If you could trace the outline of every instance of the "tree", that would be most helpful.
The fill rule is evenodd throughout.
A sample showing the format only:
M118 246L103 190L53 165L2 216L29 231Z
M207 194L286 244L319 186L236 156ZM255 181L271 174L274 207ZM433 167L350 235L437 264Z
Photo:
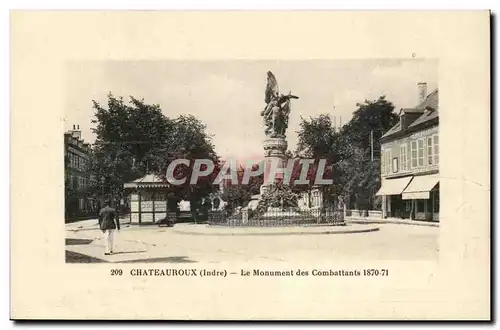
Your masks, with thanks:
M322 187L325 201L330 202L335 202L338 196L350 197L354 199L357 208L369 208L374 199L373 196L380 185L380 163L379 159L380 141L381 136L397 123L397 115L393 113L394 105L382 96L372 102L367 100L362 104L358 103L352 119L338 132L333 126L330 117L326 114L308 120L302 119L298 133L299 137L297 152L307 158L313 158L317 161L310 171L314 173L319 159L327 159L327 177L333 179L332 185ZM371 159L370 133L373 132L375 155L374 160Z
M300 128L298 132L298 137L297 152L303 156L311 158L322 158L327 159L334 158L336 151L333 147L336 145L337 135L335 129L332 125L331 119L328 114L322 114L315 118L311 118L308 120L301 118Z
M362 103L356 103L357 108L353 113L353 117L342 129L342 134L345 138L346 142L352 145L353 147L361 149L369 155L370 151L370 135L373 130L374 146L379 146L381 136L397 123L398 117L394 112L394 105L385 99L385 96L381 96L376 100L372 101L366 100ZM352 151L352 148L346 151ZM344 157L349 156L347 153Z
M340 159L339 147L340 139L340 135L333 126L329 114L322 114L315 118L309 118L309 120L302 118L300 125L300 130L297 132L299 139L297 146L297 153L303 158L310 158L314 159L314 163L309 167L307 178L311 181L309 185L300 187L295 187L295 191L306 191L310 192L314 185L317 172L319 168L319 164L321 160L325 160L325 170L321 178L334 180L332 184L327 186L323 185L319 186L323 194L324 201L328 204L332 204L336 198L339 190L338 170L337 165ZM292 177L297 177L301 170L295 170Z
M107 109L94 100L95 119L91 122L98 124L94 130L96 141L93 149L91 165L91 171L99 180L104 179L105 193L115 196L123 196L123 184L143 176L148 173L154 173L166 180L166 170L168 166L174 159L181 158L192 160L199 158L211 159L218 165L218 157L211 142L211 137L207 134L205 125L194 116L181 116L172 120L164 115L159 105L151 105L131 96L129 104L124 103L123 98L116 98L110 93L108 97ZM174 195L172 199L177 201L183 198L196 201L213 191L212 181L206 179L193 186L189 184L193 161L188 168L178 167L176 171L177 175L188 176L185 184L173 187L172 191Z
M185 183L177 186L173 186L172 189L174 195L190 201L191 213L195 220L200 212L202 211L203 199L218 189L218 186L213 184L222 166L220 158L215 151L215 147L212 143L211 138L206 131L206 125L192 115L182 115L172 120L172 127L170 132L171 144L166 144L154 155L156 164L160 164L157 170L158 175L166 181L166 172L168 167L173 160L181 158L189 160L189 166L182 165L177 167L174 176L179 179L185 177ZM204 159L209 161L214 164L214 170L210 175L201 177L192 185L191 180L194 166L196 159ZM205 170L207 166L202 166L200 170Z
M353 118L342 128L341 132L342 140L340 152L342 161L341 166L342 183L344 184L343 194L350 199L354 198L355 204L355 208L360 208L367 209L371 208L374 201L374 195L380 186L380 137L398 122L398 116L393 112L394 108L393 104L385 99L385 96L381 96L377 100L371 101L367 100L362 104L356 104L357 108L353 114ZM371 159L371 148L370 135L373 134L374 160Z

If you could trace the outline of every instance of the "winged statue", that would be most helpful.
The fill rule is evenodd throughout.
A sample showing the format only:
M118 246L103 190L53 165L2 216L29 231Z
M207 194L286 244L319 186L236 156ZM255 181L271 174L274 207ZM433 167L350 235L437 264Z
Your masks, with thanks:
M290 99L298 99L299 97L291 94L291 91L286 95L280 93L278 83L274 75L271 71L267 71L267 84L265 94L265 100L266 106L261 113L263 117L266 128L265 132L268 137L285 137L286 130L288 127L288 120L291 109L290 104Z

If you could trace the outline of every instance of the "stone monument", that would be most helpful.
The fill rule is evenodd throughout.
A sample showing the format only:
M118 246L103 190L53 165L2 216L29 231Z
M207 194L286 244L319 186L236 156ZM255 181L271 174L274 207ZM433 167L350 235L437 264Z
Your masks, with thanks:
M275 175L273 174L270 181L269 175L273 166L277 169L282 169L286 167L286 153L288 145L286 138L286 131L288 127L288 120L291 108L290 107L290 99L299 99L290 92L286 95L280 94L276 78L270 70L267 74L267 85L265 93L265 99L266 107L260 112L264 122L266 138L263 144L264 150L264 182L260 188L260 195L253 196L248 206L253 212L258 212L260 219L276 219L296 216L300 218L300 214L291 209L290 200L296 200L296 196L291 191L289 187L285 187L277 182L283 177L283 173Z
M261 114L264 120L266 139L263 144L264 150L264 183L261 187L260 191L261 195L267 191L273 184L275 180L268 181L269 172L272 164L277 164L277 168L282 168L286 167L285 161L287 148L286 131L288 127L288 121L291 108L290 103L290 99L298 99L298 97L291 94L291 91L286 95L280 94L277 81L273 73L270 70L267 74L267 84L265 94L265 101L266 105Z

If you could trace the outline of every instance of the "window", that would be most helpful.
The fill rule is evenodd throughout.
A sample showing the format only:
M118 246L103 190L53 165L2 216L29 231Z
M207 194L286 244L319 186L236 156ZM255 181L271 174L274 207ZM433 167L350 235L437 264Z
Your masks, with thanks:
M427 157L428 161L427 163L428 165L432 165L433 163L433 140L432 135L431 137L427 137Z
M154 200L157 201L165 201L166 199L165 194L162 192L157 191L154 196Z
M411 141L411 167L413 168L417 168L417 141Z
M151 201L152 199L152 195L150 191L142 191L141 194L141 201Z
M397 173L399 171L398 164L398 160L400 160L396 157L392 159L392 171L393 173Z
M391 172L391 149L387 149L385 152L385 172L386 174L390 174Z
M421 199L420 199L416 201L417 205L416 210L418 213L422 213L425 212L425 200Z
M434 154L434 164L437 165L439 164L439 137L437 134L433 136Z
M407 169L407 156L406 154L407 148L406 144L402 144L400 147L400 167L401 171L406 171Z
M418 142L418 166L419 168L424 166L424 139L419 139Z

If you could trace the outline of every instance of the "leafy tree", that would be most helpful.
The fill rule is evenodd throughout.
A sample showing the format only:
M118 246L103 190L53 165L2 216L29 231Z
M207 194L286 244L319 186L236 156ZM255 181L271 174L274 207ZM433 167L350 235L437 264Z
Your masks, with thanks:
M322 178L327 179L332 179L333 183L327 186L323 185L319 186L323 193L325 204L332 204L335 199L339 190L338 185L339 185L337 164L340 159L339 146L341 136L335 129L332 124L331 117L327 114L322 114L316 118L311 118L308 120L302 118L298 135L299 139L297 147L297 152L301 157L314 159L314 163L309 168L307 177L310 181L309 186L296 187L296 191L299 190L310 192L314 185L317 172L319 168L319 164L320 160L324 160L326 165ZM297 177L296 171L293 177Z
M363 103L356 103L357 108L353 114L353 118L342 128L341 133L343 141L342 148L340 152L343 160L342 171L344 187L343 192L349 199L354 199L355 204L355 208L370 209L376 200L374 195L380 186L380 137L398 122L398 118L394 112L394 105L385 99L385 96L381 96L377 100L371 101L367 100ZM371 154L370 135L373 134L374 157L371 160Z
M328 178L333 178L333 185L323 186L324 200L328 202L335 202L339 195L353 199L357 208L371 208L370 204L374 202L374 194L380 186L380 137L398 122L397 115L393 113L394 105L382 96L374 101L365 100L363 104L358 103L352 119L339 131L334 128L329 115L322 115L308 120L302 119L300 126L297 152L307 158L322 159L327 159ZM370 136L373 131L374 159L371 158Z
M183 115L172 120L173 125L170 134L171 144L167 144L151 157L156 157L155 162L159 165L157 171L160 177L166 180L166 173L168 166L173 160L181 158L189 160L189 166L182 165L177 167L174 176L179 179L185 178L185 184L171 187L175 196L179 196L186 200L190 201L192 215L196 219L199 213L203 211L203 198L214 192L218 189L218 185L212 185L222 166L219 156L215 153L215 148L211 141L211 138L206 131L206 125L192 115ZM191 181L195 160L204 158L214 164L214 170L210 175L199 177L195 183L191 185ZM202 165L201 170L207 170L206 166Z
M385 99L385 96L381 96L375 101L366 100L362 103L356 103L357 108L353 113L353 117L342 129L342 134L345 138L345 142L351 144L354 148L358 148L370 156L370 135L373 130L374 146L380 146L380 137L398 122L398 117L394 112L394 105ZM349 156L349 151L353 152L353 148L348 148L344 157Z
M335 129L332 125L331 117L327 114L322 114L316 118L311 118L308 120L301 118L300 128L298 132L298 137L297 152L303 156L311 158L320 158L329 159L335 156L336 150L333 148L337 140L337 135Z
M90 171L98 178L98 186L104 183L106 194L111 194L115 196L123 196L123 184L143 176L148 173L154 173L166 180L166 170L168 166L174 159L183 158L192 160L190 166L186 168L178 166L175 173L177 177L186 176L186 183L172 188L173 195L172 200L178 201L182 198L190 200L195 204L215 189L211 186L213 181L207 178L200 180L196 185L190 185L190 177L194 159L199 158L209 159L219 164L218 157L211 142L211 137L207 134L205 125L194 116L182 116L172 119L165 116L159 106L155 104L151 105L131 96L128 104L124 103L123 98L117 98L109 93L107 108L93 100L95 117L92 122L98 124L94 131L97 140L94 145Z

